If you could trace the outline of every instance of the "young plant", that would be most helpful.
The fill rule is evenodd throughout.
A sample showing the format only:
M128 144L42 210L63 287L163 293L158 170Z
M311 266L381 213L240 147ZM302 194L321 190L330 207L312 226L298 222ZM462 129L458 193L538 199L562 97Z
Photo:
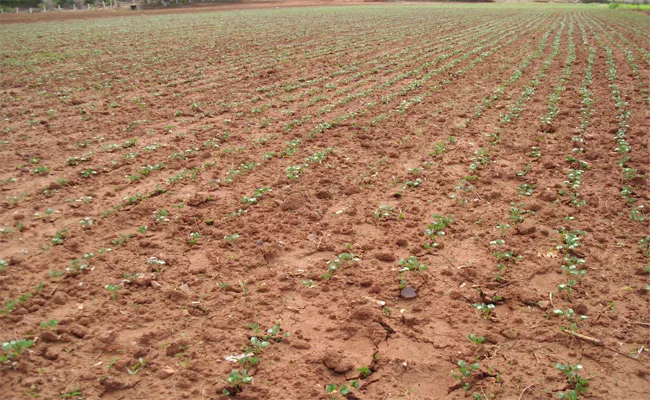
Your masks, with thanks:
M188 245L191 247L195 246L201 236L202 235L198 232L193 232L189 234L189 238L187 240Z
M493 304L477 303L472 304L472 306L480 312L482 318L487 319L489 318L491 314L495 307L495 305Z
M445 216L437 214L433 214L434 219L432 223L428 225L425 230L425 234L430 238L434 240L434 242L425 244L425 248L436 247L438 245L435 240L437 236L441 236L446 234L445 229L454 222L453 219L453 215L449 216Z
M127 367L127 372L131 375L135 375L141 370L147 366L147 361L142 358L139 358L138 362L130 367Z
M485 337L483 336L477 336L473 333L468 335L468 339L475 345L478 345L484 342L485 341Z
M570 390L567 392L558 393L558 399L577 400L580 394L587 392L589 384L589 379L582 378L579 373L583 368L581 364L574 365L557 363L554 367L564 373L567 379Z
M228 375L226 379L231 386L229 389L223 389L223 394L227 396L234 396L242 391L244 386L252 383L253 379L250 375L249 377L247 370L232 370Z
M375 210L374 214L373 214L376 219L381 220L387 219L391 217L393 211L393 207L389 205L381 205Z
M63 230L57 231L51 240L52 244L56 246L57 245L62 245L64 241L68 236L68 232L66 228Z
M0 363L7 363L16 361L23 352L34 345L34 340L29 340L22 339L20 340L14 340L7 342L2 343L2 350L5 354L0 355Z
M471 381L470 383L471 376L474 372L479 370L481 364L477 363L469 364L463 360L458 360L457 364L459 368L459 373L457 374L452 372L452 376L459 381L466 393L471 387Z
M120 290L120 286L118 285L113 285L107 284L105 287L105 288L110 294L112 299L115 300L117 299L117 295L119 290Z
M329 280L339 268L341 266L353 262L359 262L361 259L352 253L341 253L334 259L327 262L328 267L328 271L321 277L326 280Z

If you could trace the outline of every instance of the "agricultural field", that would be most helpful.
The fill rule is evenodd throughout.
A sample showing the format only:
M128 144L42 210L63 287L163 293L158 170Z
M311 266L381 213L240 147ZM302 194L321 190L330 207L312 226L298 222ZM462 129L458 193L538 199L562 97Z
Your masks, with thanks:
M650 19L648 14L587 6L486 5L382 5L293 8L137 16L0 26L0 204L0 385L12 398L130 399L650 399L650 195L648 189L650 125Z

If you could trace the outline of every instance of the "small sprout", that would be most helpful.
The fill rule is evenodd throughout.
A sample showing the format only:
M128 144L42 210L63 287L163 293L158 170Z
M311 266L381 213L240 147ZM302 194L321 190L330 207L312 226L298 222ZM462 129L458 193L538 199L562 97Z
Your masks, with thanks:
M480 368L480 363L474 363L469 365L463 360L458 360L457 364L459 368L459 373L457 374L452 372L452 376L459 381L463 385L463 389L467 392L470 388L471 384L469 380L472 374Z
M380 220L386 219L390 217L391 216L393 211L393 207L389 205L382 205L373 213L374 217Z
M7 342L2 343L2 350L5 354L0 355L0 363L8 363L14 361L27 349L34 345L34 341L21 339L22 340L14 340Z
M365 367L358 368L357 370L359 373L359 377L360 379L364 379L371 375L372 374L372 370L370 368L363 366Z
M59 321L55 319L51 319L51 320L45 322L41 322L40 324L41 328L46 329L46 330L58 326L59 322Z
M166 265L166 262L163 260L157 258L157 257L151 256L147 261L148 264L153 265Z
M485 341L485 337L483 336L477 336L473 333L468 335L468 338L473 344L478 345L484 342Z
M198 240L201 236L202 235L198 232L193 232L189 234L189 238L187 240L188 245L191 247L195 246L197 244Z
M120 286L118 285L113 285L107 284L105 287L106 290L111 294L111 298L114 300L117 299L117 295L120 288Z
M582 378L579 373L583 368L581 364L574 365L557 363L554 367L564 373L567 379L569 388L569 392L562 392L558 393L558 398L562 399L573 400L578 399L579 395L585 392L587 392L589 384L589 379Z
M65 230L57 231L51 240L52 244L55 245L61 245L68 236L67 231L68 233L67 229L63 229Z
M481 313L482 318L487 319L489 318L491 314L495 307L495 305L493 304L477 303L475 303L471 305Z
M516 188L520 194L524 196L532 196L533 192L537 185L533 184L529 184L525 183Z
M131 375L136 375L139 371L147 366L147 361L142 359L143 358L139 358L138 362L130 367L127 367L127 372Z
M236 233L230 235L224 236L224 240L229 243L232 243L240 238L240 235Z
M85 217L85 218L79 221L79 223L81 226L83 230L85 230L89 229L94 225L94 221L90 218L89 217Z

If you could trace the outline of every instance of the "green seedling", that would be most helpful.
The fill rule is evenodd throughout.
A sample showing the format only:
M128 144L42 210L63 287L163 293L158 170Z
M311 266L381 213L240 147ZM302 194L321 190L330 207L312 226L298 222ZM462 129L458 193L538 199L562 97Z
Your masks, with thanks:
M421 273L427 270L428 266L419 262L416 256L410 256L408 259L404 260L403 259L399 260L399 265L402 267L400 271L406 271L417 272Z
M459 368L459 373L457 374L452 372L452 376L459 381L462 385L462 386L466 393L471 388L471 384L470 379L472 374L480 368L480 363L467 364L464 360L458 360L457 364Z
M453 215L447 216L437 214L433 214L433 222L426 227L425 231L425 235L434 240L434 242L425 244L425 248L436 247L438 245L435 240L437 236L442 236L446 234L445 229L454 222L453 219Z
M57 326L58 326L59 322L59 321L55 319L51 319L51 320L45 322L41 322L40 325L42 329L48 330Z
M334 259L327 262L328 267L328 271L322 276L324 280L329 280L339 268L341 266L353 262L359 262L361 259L352 253L341 253Z
M358 368L357 370L359 373L359 378L361 379L365 379L371 375L373 371L369 368L364 366L365 367Z
M113 285L107 284L105 287L105 288L110 294L112 299L115 300L117 297L118 291L120 290L120 286L118 285Z
M374 213L374 217L380 220L383 220L391 217L393 211L393 207L389 205L382 205L376 209Z
M473 344L478 345L484 342L485 341L485 337L483 336L477 336L473 333L468 335L468 338Z
M156 223L166 223L170 221L169 217L169 213L168 211L164 209L160 209L153 212L153 218Z
M127 372L131 375L136 375L139 371L147 366L147 361L142 358L139 358L138 362L130 367L127 367Z
M51 241L53 245L62 245L64 241L68 236L68 231L69 230L65 229L60 231L59 232L58 230L52 238Z
M198 242L198 241L201 236L202 235L198 232L193 232L189 234L189 238L187 240L187 244L191 247L195 246Z
M532 196L533 192L537 185L525 183L517 187L518 193L524 196Z
M2 350L5 354L0 355L0 363L7 363L16 361L23 352L34 345L34 340L29 340L22 339L20 340L14 340L7 342L2 343Z
M557 363L554 367L564 373L567 379L570 390L567 392L562 392L558 393L558 399L577 400L580 394L587 392L589 384L589 379L582 378L579 373L583 368L581 364L574 365Z
M480 312L482 318L487 319L489 318L492 312L495 308L495 304L475 303L471 305Z
M62 398L71 398L76 397L85 398L83 394L79 391L79 388L76 388L71 391L72 392L67 392L60 395L59 397Z
M234 242L240 238L240 235L236 233L230 235L224 236L224 240L229 243L233 243Z
M230 384L233 391L233 393L227 389L223 389L223 394L227 396L233 396L242 391L244 386L252 383L253 379L250 375L249 377L247 370L232 370L228 375L226 380Z

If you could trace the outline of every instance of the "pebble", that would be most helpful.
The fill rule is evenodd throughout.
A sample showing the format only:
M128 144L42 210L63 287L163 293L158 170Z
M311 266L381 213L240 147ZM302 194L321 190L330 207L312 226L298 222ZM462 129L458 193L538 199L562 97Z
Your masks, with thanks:
M400 296L405 299L412 299L418 296L415 289L409 286L407 286L402 289L400 293Z

